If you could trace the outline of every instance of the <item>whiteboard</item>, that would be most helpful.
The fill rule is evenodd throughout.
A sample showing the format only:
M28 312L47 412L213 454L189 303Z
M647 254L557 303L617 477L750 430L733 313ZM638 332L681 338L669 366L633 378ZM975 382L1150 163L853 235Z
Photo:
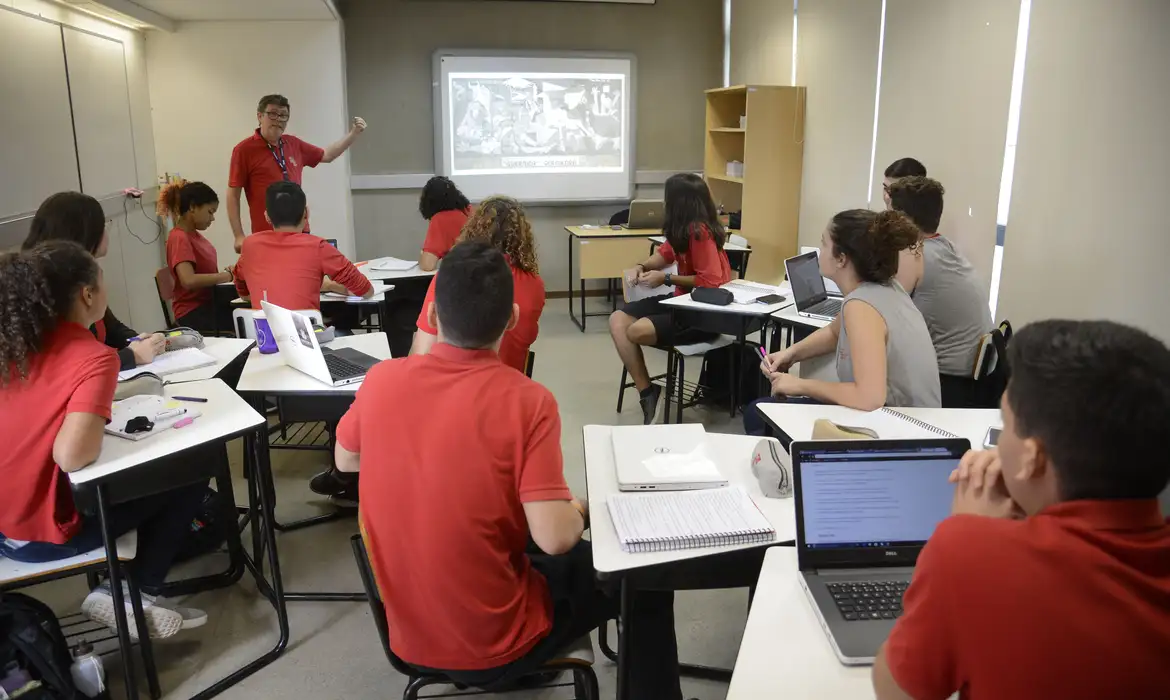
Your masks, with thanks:
M3 184L0 188L0 217L34 211L46 196L58 191L79 189L78 166L72 130L72 120L60 26L0 8L0 78L0 131L4 136L0 141L0 171L3 175Z
M87 33L68 27L63 27L64 42L81 181L81 191L99 198L138 184L124 49L121 42Z

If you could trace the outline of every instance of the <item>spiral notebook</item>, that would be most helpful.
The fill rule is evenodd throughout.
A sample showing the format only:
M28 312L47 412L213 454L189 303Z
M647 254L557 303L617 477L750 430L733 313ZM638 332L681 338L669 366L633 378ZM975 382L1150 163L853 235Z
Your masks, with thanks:
M895 409L887 407L883 407L881 411L886 414L892 416L908 423L920 429L941 437L952 438L958 438L959 436L926 422L910 416ZM879 435L879 437L888 437L885 435Z
M775 530L741 486L690 491L620 494L608 497L607 504L622 550L635 553L669 551L702 547L739 545L772 542L776 537Z

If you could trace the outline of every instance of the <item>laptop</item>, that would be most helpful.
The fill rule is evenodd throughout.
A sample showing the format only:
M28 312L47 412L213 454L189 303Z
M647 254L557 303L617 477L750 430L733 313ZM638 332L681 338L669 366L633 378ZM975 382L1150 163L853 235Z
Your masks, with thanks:
M902 595L910 582L918 554L939 523L950 514L955 487L947 480L971 445L964 439L918 439L914 440L860 440L795 442L791 445L797 532L796 543L801 584L838 659L845 665L870 665L902 612Z
M365 353L350 348L328 349L321 348L309 318L302 314L262 301L262 307L282 358L287 365L324 383L333 386L343 386L361 381L367 373L379 360Z
M792 289L793 299L799 315L826 320L832 320L840 313L843 302L841 298L833 298L828 295L820 269L817 251L799 255L785 260L786 275Z
M843 296L838 285L830 279L822 276L823 282L830 297L841 297ZM814 253L818 254L818 263L819 261L819 248L814 246L802 246L800 249L801 254Z
M621 226L627 229L649 229L662 230L664 217L664 200L657 200L635 199L630 203L629 222Z
M719 471L714 461L714 456L707 447L707 435L702 424L667 424L644 426L617 426L612 429L612 438L618 487L622 491L666 491L714 488L727 485L727 480Z

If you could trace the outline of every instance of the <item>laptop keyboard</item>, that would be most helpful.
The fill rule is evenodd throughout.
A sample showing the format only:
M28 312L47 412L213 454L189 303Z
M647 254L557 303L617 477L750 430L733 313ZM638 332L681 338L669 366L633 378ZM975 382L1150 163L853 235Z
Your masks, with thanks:
M367 368L331 353L324 353L324 357L331 376L335 380L342 380L364 375L367 371Z
M909 581L874 581L870 582L832 583L826 584L839 611L846 621L893 619L903 616L902 600L904 592L909 585Z
M828 299L817 304L810 308L806 309L806 313L810 313L824 316L835 317L840 313L842 306L842 300L832 299Z

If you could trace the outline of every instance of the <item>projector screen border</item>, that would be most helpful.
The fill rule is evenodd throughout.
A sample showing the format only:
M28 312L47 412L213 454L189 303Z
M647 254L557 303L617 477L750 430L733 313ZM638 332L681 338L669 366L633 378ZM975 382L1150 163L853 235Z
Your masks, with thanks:
M638 65L637 56L634 52L603 51L473 49L439 48L432 55L432 95L434 146L434 170L436 174L448 175L444 153L442 83L442 60L446 57L465 58L469 57L533 59L601 59L630 61L628 89L629 114L628 119L628 173L627 192L625 197L579 198L535 198L517 197L522 203L535 206L578 206L584 204L612 204L631 201L634 197L636 188L637 140L637 75Z

